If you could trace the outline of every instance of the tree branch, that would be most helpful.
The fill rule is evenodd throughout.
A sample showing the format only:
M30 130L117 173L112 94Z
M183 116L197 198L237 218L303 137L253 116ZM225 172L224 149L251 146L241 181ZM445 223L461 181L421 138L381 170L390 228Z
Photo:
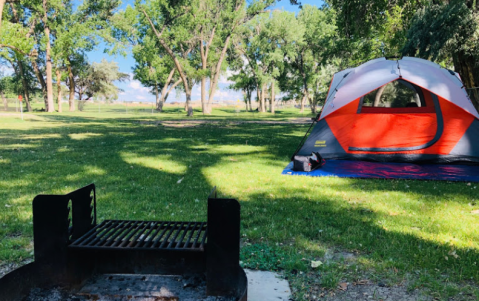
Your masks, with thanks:
M0 44L0 48L9 48L17 52L26 56L31 56L18 48L14 46L2 44Z

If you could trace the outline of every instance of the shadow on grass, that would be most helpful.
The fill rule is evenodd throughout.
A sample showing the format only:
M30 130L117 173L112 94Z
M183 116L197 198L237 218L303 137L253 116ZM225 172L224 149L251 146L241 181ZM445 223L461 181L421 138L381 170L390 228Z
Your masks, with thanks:
M61 126L49 127L50 123L35 122L28 131L11 128L3 128L1 135L4 142L0 147L0 216L2 221L0 225L0 260L17 260L29 250L28 240L32 237L31 220L31 201L35 195L42 193L66 193L92 182L97 185L98 219L189 220L206 220L206 198L213 186L218 185L225 196L239 199L242 204L242 230L251 243L290 243L301 252L319 257L321 248L332 248L358 252L366 256L373 266L413 273L424 268L432 275L437 274L434 269L447 273L451 279L461 280L470 279L479 280L479 272L475 265L479 260L477 244L477 231L447 234L475 242L472 247L459 247L424 238L430 233L431 221L442 222L432 214L411 217L407 215L391 216L370 204L380 204L387 194L396 194L396 199L384 203L384 210L417 209L420 213L421 203L439 201L462 206L476 194L470 189L464 189L464 183L447 183L429 182L293 177L279 175L308 125L283 125L249 124L224 126L206 125L190 128L175 128L98 120L92 117L74 117L51 115L44 118ZM401 231L398 225L424 223L423 231ZM408 197L413 205L395 204ZM454 247L458 258L449 254ZM431 184L441 189L429 189ZM19 241L18 236L30 238Z

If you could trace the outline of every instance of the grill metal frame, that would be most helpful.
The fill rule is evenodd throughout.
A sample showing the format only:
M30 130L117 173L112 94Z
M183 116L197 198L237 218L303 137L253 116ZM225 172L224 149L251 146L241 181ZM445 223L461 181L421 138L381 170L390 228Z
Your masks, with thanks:
M207 222L172 222L150 221L107 220L105 220L82 236L70 243L67 248L76 249L116 250L120 249L134 250L170 250L190 252L204 252L207 241Z
M99 273L168 274L189 274L206 275L207 287L207 296L236 296L237 300L247 301L247 280L244 271L239 265L240 235L240 205L235 199L218 199L215 187L208 198L207 222L145 221L106 220L97 225L95 184L91 184L65 195L37 195L33 201L34 261L11 272L0 279L0 301L23 300L33 287L45 287L58 286L70 289L76 289L92 276Z

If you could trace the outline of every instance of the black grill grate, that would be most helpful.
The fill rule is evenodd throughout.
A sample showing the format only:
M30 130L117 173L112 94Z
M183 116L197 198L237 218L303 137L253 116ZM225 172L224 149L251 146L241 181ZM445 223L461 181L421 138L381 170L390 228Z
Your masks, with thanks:
M97 249L137 249L150 250L159 249L172 250L195 251L204 251L207 235L207 231L206 222L172 222L150 221L132 221L106 220L92 229L84 235L71 243L68 248Z

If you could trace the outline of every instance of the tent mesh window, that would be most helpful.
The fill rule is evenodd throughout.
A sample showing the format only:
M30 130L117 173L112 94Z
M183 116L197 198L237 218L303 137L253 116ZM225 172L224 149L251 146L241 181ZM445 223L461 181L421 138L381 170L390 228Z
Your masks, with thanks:
M426 104L420 88L404 80L396 80L385 85L363 96L361 100L363 107L390 108L422 107L426 107Z

